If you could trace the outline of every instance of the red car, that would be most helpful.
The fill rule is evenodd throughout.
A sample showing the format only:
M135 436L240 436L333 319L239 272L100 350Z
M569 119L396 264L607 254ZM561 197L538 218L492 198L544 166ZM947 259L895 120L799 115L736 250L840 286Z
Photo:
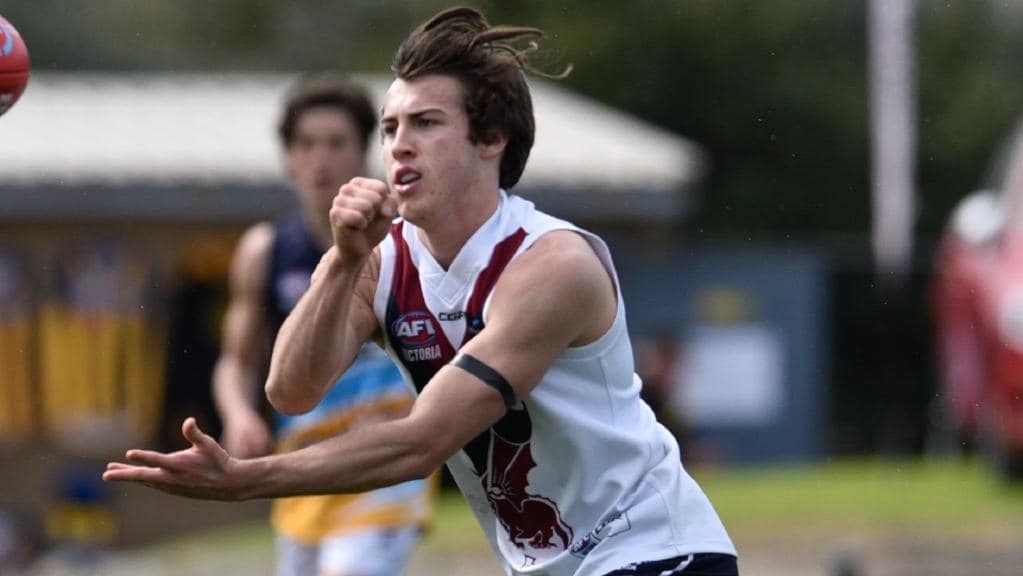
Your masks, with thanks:
M945 231L936 260L931 302L937 337L942 410L960 440L965 443L978 442L981 449L991 455L1000 470L1012 479L1023 479L1023 139L1018 132L998 169L992 186L965 197L955 209Z

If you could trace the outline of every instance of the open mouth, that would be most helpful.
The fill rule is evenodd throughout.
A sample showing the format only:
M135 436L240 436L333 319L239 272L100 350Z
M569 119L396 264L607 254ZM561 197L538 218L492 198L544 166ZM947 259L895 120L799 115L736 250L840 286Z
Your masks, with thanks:
M409 170L399 174L397 180L399 184L405 185L420 180L422 175L417 172Z
M415 187L422 177L421 173L409 168L401 168L395 174L393 180L393 190L399 193L408 193Z

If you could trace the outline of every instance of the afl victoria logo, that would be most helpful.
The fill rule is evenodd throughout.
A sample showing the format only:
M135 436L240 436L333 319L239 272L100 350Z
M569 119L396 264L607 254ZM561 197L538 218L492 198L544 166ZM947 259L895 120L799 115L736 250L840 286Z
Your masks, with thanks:
M394 321L391 327L392 332L405 348L416 348L425 346L433 343L437 336L437 332L432 317L429 313L421 311L412 311L404 314Z

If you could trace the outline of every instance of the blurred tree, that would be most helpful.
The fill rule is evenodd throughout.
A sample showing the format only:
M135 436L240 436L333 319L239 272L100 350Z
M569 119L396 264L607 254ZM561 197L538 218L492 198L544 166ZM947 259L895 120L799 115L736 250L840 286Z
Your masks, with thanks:
M566 61L576 65L567 85L695 139L710 150L713 167L697 212L687 224L692 234L736 240L865 236L869 228L868 152L864 4L854 0L826 3L785 0L740 3L711 0L561 1L483 0L477 3L494 23L529 23L550 31L547 50L553 70ZM31 47L36 69L277 70L315 70L328 68L386 71L397 43L412 26L450 3L433 0L352 0L348 1L218 0L174 2L6 0L1 11L19 27ZM993 2L922 3L919 16L920 172L921 211L918 232L934 235L955 201L978 183L991 153L1022 107L1021 63L1020 7Z
M920 44L920 118L919 161L921 216L917 228L924 233L937 233L957 200L981 184L992 157L998 147L1014 128L1023 107L1023 39L1020 33L1023 5L1015 3L997 3L950 2L946 3L923 3L919 34Z

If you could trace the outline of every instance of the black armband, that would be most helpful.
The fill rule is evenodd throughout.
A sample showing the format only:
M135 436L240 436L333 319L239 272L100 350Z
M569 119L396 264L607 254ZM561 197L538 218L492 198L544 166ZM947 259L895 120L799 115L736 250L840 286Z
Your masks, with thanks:
M508 409L515 405L517 401L513 389L506 379L499 373L491 367L472 356L465 353L460 353L451 361L451 365L456 366L476 377L499 392L504 400L505 404Z

